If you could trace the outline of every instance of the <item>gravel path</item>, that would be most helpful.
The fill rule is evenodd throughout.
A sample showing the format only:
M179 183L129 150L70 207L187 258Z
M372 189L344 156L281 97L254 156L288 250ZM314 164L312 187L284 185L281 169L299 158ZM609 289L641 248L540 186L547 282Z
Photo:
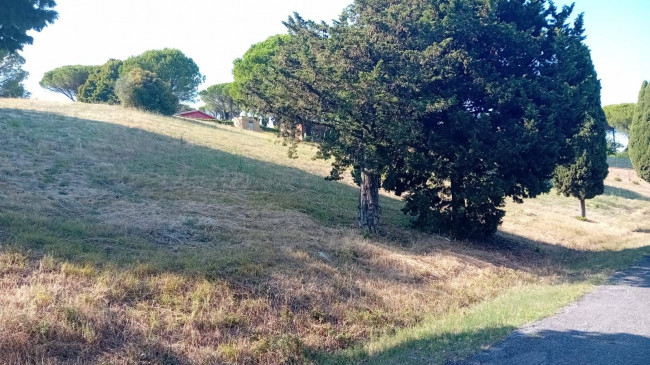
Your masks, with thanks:
M517 331L501 343L465 362L466 365L491 364L520 364L531 365L562 364L617 365L650 364L650 257L646 257L638 264L614 276L609 285L602 286L556 315L529 325Z

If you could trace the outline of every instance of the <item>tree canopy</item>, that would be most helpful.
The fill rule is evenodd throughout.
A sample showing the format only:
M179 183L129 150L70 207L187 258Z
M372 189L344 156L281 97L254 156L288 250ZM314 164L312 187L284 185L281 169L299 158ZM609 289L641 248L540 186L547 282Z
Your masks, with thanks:
M57 12L52 9L56 6L55 0L3 0L0 13L0 50L5 50L11 52L18 50L22 50L25 44L32 44L33 38L26 33L31 30L40 31L58 17Z
M119 100L115 93L115 84L119 76L119 70L123 62L119 60L112 59L103 65L90 74L84 84L79 87L78 92L78 99L80 102L91 103L100 103L115 104L119 103Z
M273 113L274 109L273 105L277 99L274 96L275 87L272 83L266 82L267 76L277 70L274 58L280 50L280 47L288 41L290 36L286 35L276 35L270 37L264 41L252 45L242 57L235 60L233 70L234 81L231 87L230 93L236 103L247 111L256 114L266 114Z
M90 74L94 72L99 66L93 66L73 65L71 66L63 66L50 71L46 72L40 82L40 86L51 91L61 93L73 101L76 101L77 94L79 89L87 80Z
M169 84L161 79L154 73L144 70L138 68L134 68L121 76L116 82L115 91L122 105L159 113L165 115L171 115L177 110L179 101L177 97L172 92Z
M622 103L624 104L619 104L604 106L603 109L606 116L607 122L610 127L616 129L616 130L629 136L629 131L632 120L633 120L636 104L632 103Z
M135 68L139 68L145 70L155 73L161 80L169 84L173 93L177 96L180 101L191 101L195 100L198 91L198 87L205 79L203 75L199 72L199 68L193 60L177 49L172 49L166 48L161 50L150 50L145 52L140 55L131 57L124 61L121 70L121 74L125 74Z
M650 85L648 81L644 81L641 88L633 119L630 130L629 154L634 168L639 176L646 181L650 181Z
M22 67L25 61L23 57L16 53L5 50L0 50L0 98L19 98L26 97L30 94L24 90L23 80L28 76L28 73L22 69Z
M539 1L515 2L505 0L424 2L416 0L389 2L377 0L358 0L332 25L303 20L297 13L287 21L289 36L273 38L251 48L235 67L260 54L262 72L249 72L243 89L254 95L257 106L275 117L285 130L311 123L329 128L331 132L320 145L320 157L335 159L329 179L339 179L349 167L360 186L359 223L361 228L375 233L378 229L381 210L377 196L380 187L406 197L405 212L412 214L419 225L446 231L457 237L475 237L492 234L502 219L504 199L508 196L519 202L549 190L549 180L566 146L566 138L575 134L577 119L561 118L556 106L570 96L571 72L563 72L560 63L569 64L569 58L559 56L562 46L557 40L559 34L567 33L582 41L582 17L568 25L573 7L556 8Z
M201 99L205 104L205 110L213 116L224 120L228 120L239 114L241 111L231 96L232 83L224 83L222 84L213 85L199 93Z

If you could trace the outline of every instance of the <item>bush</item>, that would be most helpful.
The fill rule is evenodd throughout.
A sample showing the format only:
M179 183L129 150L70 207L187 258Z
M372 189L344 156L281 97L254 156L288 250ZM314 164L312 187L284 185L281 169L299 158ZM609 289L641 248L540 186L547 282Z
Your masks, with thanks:
M115 91L122 105L129 107L133 107L166 115L171 115L175 113L178 107L179 100L172 92L170 86L159 78L154 73L136 68L121 76L116 82Z

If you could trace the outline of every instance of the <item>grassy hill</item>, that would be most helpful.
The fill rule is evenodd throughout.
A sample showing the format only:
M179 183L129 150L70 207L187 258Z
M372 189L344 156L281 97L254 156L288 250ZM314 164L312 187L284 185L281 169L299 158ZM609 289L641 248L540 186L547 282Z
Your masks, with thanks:
M350 181L328 182L322 178L330 171L326 161L314 160L315 146L301 144L297 160L287 157L287 149L273 134L248 132L224 126L178 120L111 106L0 99L0 353L6 363L66 364L71 363L211 364L354 363L438 363L457 360L499 339L519 325L550 314L604 280L611 273L650 252L650 186L628 169L612 169L607 181L607 194L587 202L589 222L577 221L578 201L549 194L521 205L511 204L498 238L488 243L458 242L409 230L399 199L383 195L385 233L380 237L361 237L355 230L357 191Z

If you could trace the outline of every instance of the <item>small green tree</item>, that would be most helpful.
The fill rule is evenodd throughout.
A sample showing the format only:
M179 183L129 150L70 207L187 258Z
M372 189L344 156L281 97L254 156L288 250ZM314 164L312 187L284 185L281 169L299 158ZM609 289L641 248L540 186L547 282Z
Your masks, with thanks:
M223 120L228 120L239 114L241 111L231 96L232 83L224 83L222 84L213 85L199 93L201 99L205 104L205 110L212 115Z
M16 53L4 50L0 50L0 98L17 98L28 97L29 93L24 88L23 81L29 74L21 68L25 61L23 57Z
M581 216L586 217L585 200L604 193L604 180L608 173L606 131L608 127L606 117L601 105L600 84L591 57L589 48L583 43L583 17L581 13L576 19L574 29L561 28L556 35L555 41L558 58L557 91L561 102L557 109L559 124L564 130L566 141L562 147L558 164L553 175L553 182L558 194L578 198L581 206Z
M574 158L570 163L558 166L555 171L553 178L553 182L558 194L579 198L581 209L581 216L586 218L586 209L585 200L593 198L604 193L604 180L608 174L607 155L606 151L607 147L605 133L604 115L599 115L596 119L586 113L581 130L571 139L570 144L573 150Z
M57 18L57 12L52 9L56 6L55 0L3 0L0 6L0 50L5 50L11 52L23 49L23 45L28 44L32 44L33 38L26 33L31 30L40 31Z
M135 68L120 77L116 82L115 91L122 105L159 113L165 115L171 115L177 110L179 101L177 97L172 93L169 85L151 72L137 68Z
M51 91L63 94L71 100L76 101L77 94L79 89L87 80L90 74L94 72L99 67L95 66L72 65L74 66L63 66L50 71L46 72L40 82L40 86Z
M86 103L98 103L115 104L119 103L119 100L115 94L115 84L119 76L119 70L123 61L111 59L92 73L89 76L85 83L78 88L78 101Z
M629 154L634 168L638 175L643 179L650 182L650 85L648 81L644 81L641 88L632 123L630 130Z
M197 95L198 87L206 78L199 72L199 68L193 60L177 49L172 49L167 48L160 50L152 50L144 52L140 55L128 58L123 64L120 73L125 74L135 68L138 68L152 72L156 74L158 78L169 84L173 93L177 96L180 101L194 101Z

